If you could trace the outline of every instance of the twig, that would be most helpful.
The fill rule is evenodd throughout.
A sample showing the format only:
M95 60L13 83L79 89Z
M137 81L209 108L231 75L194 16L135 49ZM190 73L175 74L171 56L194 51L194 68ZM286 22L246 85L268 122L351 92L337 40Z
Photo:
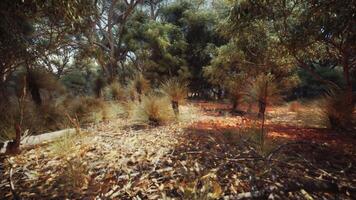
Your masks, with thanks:
M271 160L273 156L286 147L291 145L304 144L313 145L314 143L307 142L303 141L297 141L295 142L291 142L285 143L279 146L269 153L266 157L266 158L269 162Z
M13 168L11 163L8 159L8 161L10 165L9 175L9 179L8 179L9 181L11 193L12 193L13 197L14 200L21 200L21 198L17 193L15 189L15 188L14 184L12 180L13 174Z

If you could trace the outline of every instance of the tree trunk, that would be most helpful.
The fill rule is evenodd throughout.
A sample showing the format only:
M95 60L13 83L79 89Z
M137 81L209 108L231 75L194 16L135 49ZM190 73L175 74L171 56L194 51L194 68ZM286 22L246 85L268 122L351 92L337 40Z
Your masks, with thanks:
M353 101L353 96L352 92L353 92L352 84L350 76L349 55L345 53L343 60L343 67L344 77L346 84L346 97L347 103L352 103Z
M179 114L179 105L177 101L171 101L172 107L173 110L176 116L180 115Z
M20 151L21 132L21 128L20 125L15 125L16 136L14 140L8 143L7 147L6 148L6 154L18 154Z
M233 99L232 102L233 103L232 108L232 112L236 111L237 107L238 107L238 103L237 99Z
M32 99L35 103L38 106L42 105L42 99L40 93L40 89L35 79L35 78L30 70L28 68L28 74L27 72L28 79L27 77L28 83L28 87L32 97Z
M350 72L349 57L346 51L343 54L342 66L343 68L343 74L345 82L345 86L343 90L342 88L341 94L336 94L341 96L342 99L338 100L335 105L335 109L341 114L332 115L332 113L330 113L328 117L331 128L338 130L347 130L353 127L352 115L354 107L352 82L350 76ZM341 98L337 96L333 98Z
M262 118L263 114L264 115L266 108L266 102L264 100L260 100L259 103L259 110L258 117L261 118Z

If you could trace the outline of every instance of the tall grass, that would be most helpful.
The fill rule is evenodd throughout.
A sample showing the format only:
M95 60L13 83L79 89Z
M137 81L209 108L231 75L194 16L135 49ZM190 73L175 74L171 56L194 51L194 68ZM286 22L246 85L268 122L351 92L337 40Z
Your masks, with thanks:
M188 90L186 84L181 81L177 78L171 78L162 84L161 89L162 92L170 99L172 108L174 111L175 115L178 115L179 113L179 105L183 103L185 100L187 96Z
M136 102L133 106L132 110L133 108L131 119L135 124L146 124L156 126L165 124L173 120L174 119L174 115L173 111L170 106L170 102L168 98L163 96L153 95L155 94L150 94L143 97L141 102Z

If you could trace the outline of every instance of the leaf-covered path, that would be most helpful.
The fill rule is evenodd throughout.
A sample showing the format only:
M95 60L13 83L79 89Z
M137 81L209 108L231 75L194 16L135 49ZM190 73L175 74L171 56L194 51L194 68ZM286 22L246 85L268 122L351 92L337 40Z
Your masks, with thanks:
M215 105L194 104L183 108L181 122L160 127L138 127L130 126L128 121L119 119L85 129L82 134L74 137L69 136L60 141L43 145L23 152L19 155L6 159L0 183L0 196L10 200L15 194L24 199L148 199L249 199L253 197L265 199L352 199L356 197L356 164L354 147L349 145L356 141L350 136L339 137L325 130L298 127L290 125L276 125L270 120L268 126L271 135L265 150L261 152L253 136L258 124L252 119L229 115L207 107ZM10 171L12 171L11 179L15 191L11 192L9 181ZM198 106L202 111L196 111Z

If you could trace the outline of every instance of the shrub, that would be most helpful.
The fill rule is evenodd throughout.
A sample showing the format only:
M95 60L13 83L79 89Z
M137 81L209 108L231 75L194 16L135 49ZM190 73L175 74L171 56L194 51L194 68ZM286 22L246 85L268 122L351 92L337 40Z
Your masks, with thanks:
M134 123L141 124L146 124L155 126L164 124L170 121L174 118L174 114L171 108L170 107L170 103L168 98L151 94L143 97L141 102L140 103L138 102L134 105L133 109L133 113L131 117Z
M0 128L1 126L0 133L0 143L2 143L8 140L12 140L15 136L15 131L14 127L15 119L14 113L18 111L15 111L13 106L4 103L0 105L0 114L1 112L0 119Z
M227 89L229 96L229 98L233 105L232 107L232 111L236 111L236 110L241 102L242 102L244 94L243 88L243 84L241 80L239 79L237 79L233 81L228 82L230 83L228 84L227 85Z
M179 113L179 104L180 104L185 101L185 99L187 96L187 88L186 84L182 83L178 78L172 78L163 83L161 87L161 91L170 99L172 108L173 109L175 114L178 115Z
M146 95L150 88L149 80L148 82L147 78L146 80L142 74L138 74L130 81L126 89L127 89L127 92L130 96L131 100L136 100L141 101L141 99L142 95Z
M108 107L106 103L101 99L90 97L80 97L72 100L68 100L63 104L68 108L69 112L68 111L69 115L73 116L78 118L78 119L81 124L93 123L97 123L101 121L106 120L108 117Z
M126 92L122 85L117 82L114 82L104 88L104 95L106 98L106 99L118 101L121 101L126 99Z
M61 169L61 174L58 179L58 183L65 188L64 192L74 191L72 190L77 191L81 189L85 189L88 185L90 180L89 171L87 165L81 161L77 158L70 160L66 161L66 162L65 166Z
M281 92L278 86L275 81L275 79L272 74L262 74L258 76L257 76L248 89L249 92L245 99L249 102L257 102L259 106L259 116L261 117L265 112L267 106L270 105L274 104L280 101L281 101Z
M64 108L62 104L56 103L45 103L47 104L42 104L37 110L38 115L40 119L37 123L41 123L41 125L37 124L38 128L40 128L40 129L36 131L40 132L47 131L52 131L62 129L68 127L68 119L65 114L66 112L66 108Z
M51 152L52 155L62 157L67 156L75 150L75 143L78 138L78 137L75 136L67 133L62 137L61 137L53 142L50 146Z
M322 108L324 115L328 118L330 127L334 129L345 130L352 129L353 127L353 121L352 121L354 106L353 102L348 101L347 98L346 92L340 89L331 89L325 96L322 102Z

